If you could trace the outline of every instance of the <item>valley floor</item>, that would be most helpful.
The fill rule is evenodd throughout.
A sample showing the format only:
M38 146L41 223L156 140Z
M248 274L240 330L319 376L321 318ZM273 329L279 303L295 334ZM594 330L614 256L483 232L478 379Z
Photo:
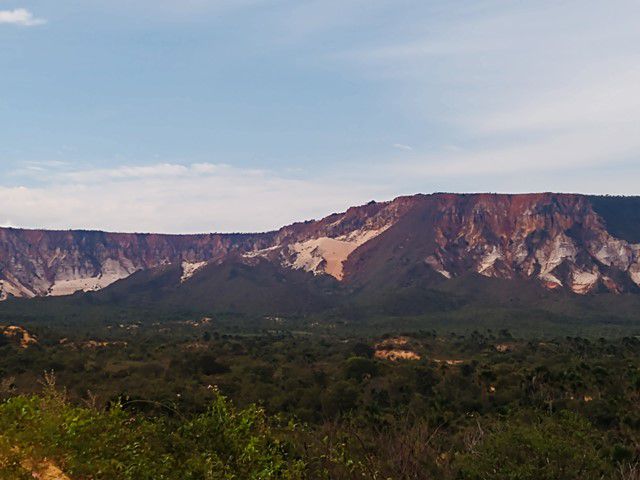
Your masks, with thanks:
M206 479L210 478L409 479L638 479L640 452L640 337L521 336L504 329L449 331L395 326L358 328L338 322L268 317L240 323L236 319L172 314L166 317L109 312L103 319L58 318L46 321L11 319L19 328L0 338L0 478L46 478L46 472L56 471L62 479Z

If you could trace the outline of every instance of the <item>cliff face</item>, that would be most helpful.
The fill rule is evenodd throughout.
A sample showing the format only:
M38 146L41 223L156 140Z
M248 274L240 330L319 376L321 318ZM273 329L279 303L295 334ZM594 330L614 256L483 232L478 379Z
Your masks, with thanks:
M98 290L137 271L174 263L184 263L187 269L202 262L220 259L236 249L251 248L263 241L261 236L249 235L188 235L182 236L105 233L101 232L73 231L68 232L0 229L0 298L5 299L9 296L23 297L67 295L79 290Z
M633 243L613 236L607 229L606 219L597 213L588 197L573 195L538 194L534 195L472 195L464 196L444 195L429 199L426 203L432 203L433 237L435 241L433 252L424 261L447 279L471 271L487 277L510 278L518 277L535 278L550 289L569 288L576 293L584 294L601 288L616 292L632 289L640 284L640 243Z
M181 283L187 283L202 267L232 259L247 266L267 261L285 270L301 270L317 275L328 275L344 283L354 282L367 283L375 275L392 279L399 270L420 268L443 280L472 272L486 277L534 279L549 289L569 289L575 293L639 291L640 283L640 198L592 197L562 194L495 195L491 194L436 194L402 197L390 202L372 203L315 221L296 224L265 234L228 235L220 234L179 236L127 234L76 231L58 232L0 229L0 298L5 299L10 295L26 297L69 294L79 290L98 290L135 272L170 264L180 265L183 272Z

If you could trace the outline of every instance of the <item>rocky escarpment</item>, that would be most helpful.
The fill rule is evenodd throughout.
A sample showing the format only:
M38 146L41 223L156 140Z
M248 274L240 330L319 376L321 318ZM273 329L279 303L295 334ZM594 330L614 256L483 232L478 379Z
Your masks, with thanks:
M640 291L640 198L593 197L578 195L544 193L521 195L473 194L441 194L401 197L389 202L366 204L319 220L293 224L271 233L226 235L222 234L174 236L71 231L59 232L0 229L0 298L64 295L80 290L99 290L138 271L152 269L165 265L179 265L182 272L179 284L186 285L205 267L231 261L250 267L266 262L284 271L299 271L333 278L343 284L373 285L373 276L399 282L404 273L423 274L434 281L442 281L471 273L485 277L532 280L549 289L568 289L575 293Z
M382 234L394 225L411 209L416 206L415 197L403 197L390 202L379 203L373 202L363 206L351 208L344 213L334 214L319 221L296 224L285 227L277 232L270 247L260 250L254 250L244 254L245 262L257 258L262 258L294 270L303 270L317 275L324 274L329 275L340 281L344 279L344 267L351 254L363 245Z
M470 270L487 277L508 278L522 277L536 279L551 289L566 287L577 293L583 294L601 289L617 292L633 289L640 285L640 244L617 238L607 231L607 220L597 213L589 197L574 195L539 194L535 195L483 195L463 196L441 195L436 200L437 217L434 222L435 251L424 260L447 279Z
M393 278L394 270L422 262L445 279L449 279L472 272L487 277L512 279L517 278L534 279L549 289L568 288L579 295L604 289L612 292L635 291L640 285L640 238L635 242L616 237L607 230L607 219L594 209L594 198L578 195L553 194L504 195L490 194L438 194L402 197L388 203L370 204L311 224L299 231L295 226L284 229L277 237L277 244L268 249L244 254L247 258L260 256L294 269L302 269L318 274L328 274L343 282L358 278L365 283L376 262L381 258L386 259L383 274ZM640 208L640 199L630 206L627 201L626 208Z
M373 203L330 216L325 219L294 224L274 232L251 234L165 235L155 234L128 234L82 231L44 231L0 228L0 298L68 295L78 291L94 291L102 289L141 270L147 270L171 264L181 265L182 270L181 283L187 282L206 265L237 257L249 265L260 259L267 259L288 268L304 270L318 274L329 274L341 279L342 264L353 250L386 229L411 205L411 200L393 202Z
M177 263L184 264L187 271L195 265L222 258L238 249L250 249L269 241L269 235L185 235L125 234L83 231L45 231L10 229L0 229L0 300L10 296L24 297L68 295L80 290L88 291L101 289L140 270L152 269L164 265Z

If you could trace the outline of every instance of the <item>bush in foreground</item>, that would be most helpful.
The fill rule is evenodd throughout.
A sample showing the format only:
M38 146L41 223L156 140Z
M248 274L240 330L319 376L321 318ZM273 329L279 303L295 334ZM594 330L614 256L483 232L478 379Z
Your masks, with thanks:
M305 477L305 466L302 460L292 455L290 445L276 433L259 407L250 407L244 410L236 410L224 397L217 395L206 412L188 419L176 420L161 418L148 419L140 415L133 416L117 403L107 411L70 405L61 394L51 390L45 396L20 396L9 399L0 406L0 478L31 478L30 472L52 462L72 478L151 480L174 479L297 479Z

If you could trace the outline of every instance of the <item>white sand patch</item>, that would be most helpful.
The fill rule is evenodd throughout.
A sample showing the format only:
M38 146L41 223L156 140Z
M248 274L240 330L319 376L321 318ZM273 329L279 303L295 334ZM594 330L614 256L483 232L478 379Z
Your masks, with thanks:
M633 282L640 286L640 259L638 262L632 265L631 266L629 270L629 275Z
M585 271L579 271L577 270L572 273L572 281L571 288L574 293L581 294L585 294L591 291L596 285L600 277L599 273L592 271L591 272Z
M425 259L425 263L435 270L438 273L444 276L445 278L450 279L452 278L452 274L445 269L441 261L436 258L435 256L431 255Z
M242 255L245 258L256 258L260 257L263 258L268 256L270 252L272 252L281 248L280 244L275 246L269 247L264 249L247 252Z
M202 262L186 262L186 261L182 263L183 274L181 278L181 283L183 283L192 277L199 270L209 262L204 261Z
M492 268L497 260L502 259L503 257L498 248L493 246L492 250L484 255L481 260L477 268L477 272L482 275L489 277L494 276L494 272Z
M566 260L574 262L577 254L577 249L574 243L566 234L561 234L554 238L551 244L539 249L536 253L536 257L541 267L540 278L547 276L551 278L556 278L550 274L553 270Z
M554 238L552 242L547 244L536 251L535 256L541 268L538 278L547 284L547 288L563 287L563 283L554 275L551 272L565 261L568 260L574 264L577 253L577 249L572 239L563 233Z
M325 273L334 276L337 280L342 280L343 276L343 263L348 257L358 246L358 244L326 237L322 237L317 239L291 245L290 250L295 254L295 259L291 265L292 269L300 269L317 274Z
M628 243L624 241L615 239L612 237L607 237L599 247L594 255L602 264L609 266L614 266L623 270L627 270L631 264L632 258L632 249Z
M87 278L80 278L68 280L58 280L50 287L49 296L62 296L71 295L79 291L87 292L92 291L97 291L102 289L121 279L126 278L129 274L124 275L110 274Z
M537 277L542 281L547 282L551 284L555 284L560 287L564 285L563 284L558 278L553 275L549 273L545 273L547 274L541 274Z
M31 298L35 297L35 294L18 283L17 286L15 283L8 280L0 280L0 301L5 301L11 296L18 298Z
M48 296L62 296L71 295L79 291L89 292L103 289L117 281L126 278L136 271L135 267L129 262L124 266L121 261L109 258L105 260L101 267L101 273L97 275L83 274L77 270L65 272L58 275L53 283L48 290Z
M523 271L525 272L527 277L531 277L535 272L536 266L536 260L531 258L526 260L522 264Z
M363 244L376 237L388 229L392 225L388 225L379 229L371 230L356 230L346 235L341 236L336 238L337 240L344 241L357 244L359 246Z
M513 259L517 265L521 265L525 263L529 257L530 253L525 243L524 239L518 237L517 244L515 252L513 254ZM527 276L531 276L530 272Z
M449 272L445 270L435 270L446 278L449 279L453 278L452 277L452 274Z
M15 294L11 291L12 287L12 286L7 283L6 281L2 280L0 280L0 301L4 301L4 300L8 299L10 294L15 296Z
M342 280L344 275L343 264L354 250L380 234L389 227L376 230L358 230L336 238L322 237L289 245L289 251L295 259L291 262L286 262L284 266L289 266L294 269L302 269L317 275L323 273L331 275L338 280Z

